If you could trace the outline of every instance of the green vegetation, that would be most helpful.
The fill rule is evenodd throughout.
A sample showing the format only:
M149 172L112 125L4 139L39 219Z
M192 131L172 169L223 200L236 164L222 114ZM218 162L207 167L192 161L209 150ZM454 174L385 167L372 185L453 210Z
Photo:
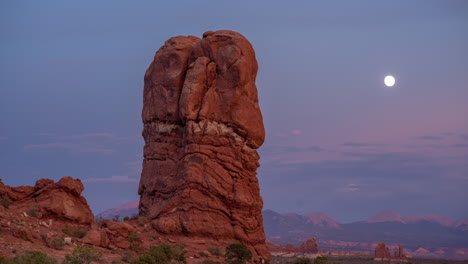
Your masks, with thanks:
M239 243L234 243L226 247L226 259L228 263L235 264L244 264L251 259L252 259L252 252L248 249L246 245Z
M147 222L147 218L143 216L139 216L138 219L138 225L140 226L144 226L146 223Z
M121 260L126 263L130 263L133 257L133 254L129 251L127 249L127 252L126 250L122 256Z
M221 262L207 259L203 261L202 264L221 264Z
M129 221L130 219L130 217L126 216L123 218L123 221Z
M90 246L81 246L83 247L77 246L73 251L71 255L69 254L66 255L63 264L89 264L93 262L101 262L103 253L100 251Z
M304 257L299 257L295 259L294 258L293 264L312 264L312 262L310 258Z
M9 260L2 258L0 258L0 263L3 264L57 264L57 262L55 259L48 256L44 253L36 251L26 251L25 253L21 255L17 255L13 258Z
M11 204L11 200L6 196L1 196L1 203L4 208L9 208L9 207Z
M206 253L204 252L203 252L198 252L198 255L201 257L205 257L206 258L210 256Z
M64 229L62 229L62 231L63 233L69 236L74 237L81 238L85 237L87 233L86 231L82 229L77 227L73 228L69 228L68 223Z
M218 248L208 248L207 251L216 256L222 256L222 253L220 249Z
M139 241L139 237L138 233L131 233L128 237L128 238L130 242L134 242Z
M55 237L53 241L52 240L52 244L53 248L60 250L62 250L65 244L64 238L60 237Z
M178 263L186 263L185 255L184 257L185 252L182 248L178 247L173 247L164 243L157 246L152 246L149 252L141 254L138 258L132 261L133 264L167 264L175 262Z
M36 206L34 203L34 205L30 205L32 206L28 209L27 213L28 215L33 217L38 218L40 214L40 209L37 204Z

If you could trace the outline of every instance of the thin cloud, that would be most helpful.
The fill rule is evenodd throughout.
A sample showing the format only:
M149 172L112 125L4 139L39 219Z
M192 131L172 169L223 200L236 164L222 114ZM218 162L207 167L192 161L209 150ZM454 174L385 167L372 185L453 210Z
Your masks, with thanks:
M302 134L302 130L296 129L295 129L291 131L291 134L297 136Z
M89 153L108 154L112 154L114 151L111 149L100 146L85 145L79 144L60 142L54 142L56 143L36 144L26 145L22 148L26 151L67 151L79 153Z
M139 181L139 180L135 178L131 178L127 176L110 176L112 177L102 178L92 178L84 179L83 182L92 183L104 182L109 183L138 183Z
M345 192L355 192L361 190L358 187L358 185L353 183L351 183L349 184L343 188L340 189L340 191Z
M68 136L68 138L73 139L114 139L118 138L113 134L111 133L107 133L103 132L105 133L88 133L77 135Z
M468 141L468 134L460 134L460 137L463 139Z
M358 142L346 142L340 145L343 145L341 146L358 147L369 147L382 146L383 144L374 143Z
M444 138L445 137L437 136L418 136L420 137L416 137L416 139L423 140L443 140Z
M0 135L0 140L7 140L8 138L9 137L1 136Z

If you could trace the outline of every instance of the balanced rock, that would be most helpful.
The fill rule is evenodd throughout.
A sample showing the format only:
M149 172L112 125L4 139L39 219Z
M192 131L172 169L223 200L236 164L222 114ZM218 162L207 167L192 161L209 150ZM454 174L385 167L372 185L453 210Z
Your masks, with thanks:
M153 227L161 233L210 239L218 241L242 242L251 248L256 259L270 260L270 254L266 246L261 211L263 204L255 171L259 166L259 156L256 150L264 143L265 133L255 83L258 67L253 48L245 37L233 31L222 30L215 32L206 32L202 39L192 36L187 37L181 36L171 38L159 49L145 76L142 118L144 123L143 136L145 141L143 169L139 186L140 202L140 214L152 220Z

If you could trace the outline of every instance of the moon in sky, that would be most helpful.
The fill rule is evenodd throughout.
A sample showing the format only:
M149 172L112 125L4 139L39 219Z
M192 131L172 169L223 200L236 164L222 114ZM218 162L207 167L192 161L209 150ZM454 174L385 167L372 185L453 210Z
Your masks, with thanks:
M387 87L391 87L394 86L395 82L395 78L393 76L389 75L384 78L384 83Z

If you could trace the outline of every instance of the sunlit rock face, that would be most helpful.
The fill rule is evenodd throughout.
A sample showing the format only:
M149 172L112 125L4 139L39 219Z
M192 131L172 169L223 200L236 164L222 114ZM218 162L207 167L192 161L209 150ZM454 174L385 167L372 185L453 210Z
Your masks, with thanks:
M261 212L263 205L255 170L259 167L259 156L256 150L264 143L265 133L255 82L258 67L253 48L245 37L233 31L222 30L215 32L206 32L202 38L179 36L169 39L157 52L145 75L142 118L144 123L143 136L145 140L143 169L139 186L140 202L140 214L152 219L152 225L159 232L167 234L201 238L230 242L240 241L252 249L256 260L271 258L266 246Z

